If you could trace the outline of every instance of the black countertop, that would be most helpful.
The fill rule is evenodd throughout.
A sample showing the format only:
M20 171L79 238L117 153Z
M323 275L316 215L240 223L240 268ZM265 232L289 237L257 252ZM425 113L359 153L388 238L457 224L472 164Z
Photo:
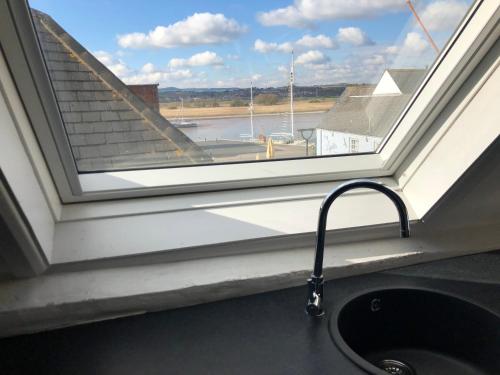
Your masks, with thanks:
M397 273L378 273L342 279L328 282L325 287L325 304L328 314L322 319L308 317L305 313L306 286L234 299L186 308L100 322L31 335L21 336L0 340L0 374L121 374L343 374L365 374L339 351L331 340L328 329L329 313L343 304L347 299L370 290L407 287L431 289L454 294L475 302L500 314L500 283L454 280L446 280L446 275L436 278L436 274L423 276L418 275L418 265L408 268L410 276L405 275L405 268ZM500 258L497 254L487 260L488 265L492 260L498 263ZM467 265L463 258L456 263L463 267ZM443 264L443 269L450 268L450 260ZM439 270L439 262L434 262L434 269Z

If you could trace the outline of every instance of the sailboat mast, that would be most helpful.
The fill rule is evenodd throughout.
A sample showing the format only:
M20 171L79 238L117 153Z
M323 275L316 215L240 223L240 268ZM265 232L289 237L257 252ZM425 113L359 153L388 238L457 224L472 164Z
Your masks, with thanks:
M294 64L294 51L292 51L292 57L290 75L290 103L291 123L291 131L292 141L294 137L294 83L295 79Z
M253 120L254 110L253 91L253 82L251 82L250 92L251 96L250 107L250 113L251 131L251 138L253 141L254 137L254 125Z
M183 124L184 122L184 100L181 96L181 119L180 123Z

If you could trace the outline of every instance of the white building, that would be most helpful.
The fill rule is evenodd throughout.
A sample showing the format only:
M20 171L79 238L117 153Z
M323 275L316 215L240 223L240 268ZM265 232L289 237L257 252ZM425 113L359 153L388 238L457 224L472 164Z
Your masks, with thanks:
M372 152L376 150L398 118L424 76L426 70L416 69L393 69L385 71L377 85L360 85L347 87L334 108L328 112L317 128L316 139L316 155L325 155Z

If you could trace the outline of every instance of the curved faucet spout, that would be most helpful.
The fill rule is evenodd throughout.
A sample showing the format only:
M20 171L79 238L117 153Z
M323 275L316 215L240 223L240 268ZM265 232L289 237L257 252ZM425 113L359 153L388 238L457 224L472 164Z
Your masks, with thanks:
M327 219L329 210L333 202L342 194L350 190L360 188L366 188L375 190L380 192L387 196L393 202L397 209L399 215L400 225L400 234L402 238L408 238L410 235L410 229L407 209L405 204L399 195L391 189L380 183L369 180L354 180L343 184L334 189L326 196L321 205L320 210L317 230L316 245L316 251L314 265L314 269L310 279L308 279L309 290L308 299L306 310L310 316L319 316L323 315L322 301L323 297L323 266L324 248Z

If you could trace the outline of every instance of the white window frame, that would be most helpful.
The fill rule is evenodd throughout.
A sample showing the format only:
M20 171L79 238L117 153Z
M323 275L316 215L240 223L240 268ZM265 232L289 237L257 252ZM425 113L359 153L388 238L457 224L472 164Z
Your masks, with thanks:
M143 247L131 246L125 233L137 232L137 226L128 227L135 217L140 217L139 223L146 230L159 221L177 223L181 220L197 220L203 212L217 211L217 215L238 220L238 215L243 215L245 222L255 220L255 211L260 215L271 215L282 202L292 214L296 205L302 205L309 216L326 193L341 180L359 177L379 177L403 196L407 195L412 220L421 220L450 187L492 141L496 135L494 127L484 125L482 144L469 144L470 152L461 159L460 167L453 171L424 201L412 181L427 181L430 172L420 166L425 165L414 152L424 144L430 154L441 145L452 147L445 138L454 132L443 126L440 137L430 140L422 136L435 125L436 119L491 49L500 35L498 21L500 12L495 0L482 0L475 3L470 12L391 132L392 136L383 143L376 154L227 165L78 175L74 163L65 164L59 159L58 142L48 133L41 139L37 127L48 126L50 116L58 115L55 97L48 95L43 100L53 100L52 115L44 110L35 80L48 79L46 70L32 71L27 63L29 59L20 60L14 70L5 52L15 53L16 42L8 52L3 45L0 54L0 92L5 99L7 110L0 110L0 119L8 125L7 143L0 143L0 166L44 254L28 255L21 274L36 273L55 264L133 256L143 253L150 254L159 251L172 254L172 259L178 260L184 257L217 255L224 251L236 251L220 244L241 242L239 252L261 251L264 238L270 246L276 248L276 241L284 244L265 228L257 233L252 227L243 225L232 233L222 225L210 229L204 235L188 236L181 226L177 232L157 233L158 238L141 238ZM376 193L351 193L339 200L354 206L372 208L362 221L349 220L329 226L329 230L347 230L344 240L363 239L380 236L382 232L360 235L351 229L384 227L394 222L393 212ZM314 231L315 218L307 216L299 226L284 229L280 232L288 239L308 235ZM67 177L76 172L78 195ZM19 81L17 75L22 68L27 68L27 78ZM32 98L22 95L28 89L36 89ZM103 220L109 225L105 232L101 232ZM52 153L45 152L47 144L52 145ZM0 32L10 25L0 24ZM0 3L0 12L3 8L9 1ZM17 56L25 56L26 52L21 50ZM94 237L98 242L87 243ZM178 249L187 250L179 255ZM73 243L80 238L82 243Z
M160 195L237 189L340 180L350 178L391 176L440 110L440 104L445 104L467 76L467 70L473 70L472 60L480 60L482 43L494 25L489 24L495 11L494 1L482 0L476 1L450 41L444 49L415 95L385 140L375 154L341 155L308 159L254 162L224 165L201 166L83 174L79 174L71 155L71 148L63 130L62 121L32 26L28 21L28 9L25 2L8 0L3 6L10 9L12 27L16 34L9 35L13 41L3 50L9 63L9 53L19 60L19 51L14 51L16 42L23 46L24 64L9 64L34 127L62 201L66 203ZM26 98L24 94L28 92L39 93ZM18 85L18 78L24 77Z

